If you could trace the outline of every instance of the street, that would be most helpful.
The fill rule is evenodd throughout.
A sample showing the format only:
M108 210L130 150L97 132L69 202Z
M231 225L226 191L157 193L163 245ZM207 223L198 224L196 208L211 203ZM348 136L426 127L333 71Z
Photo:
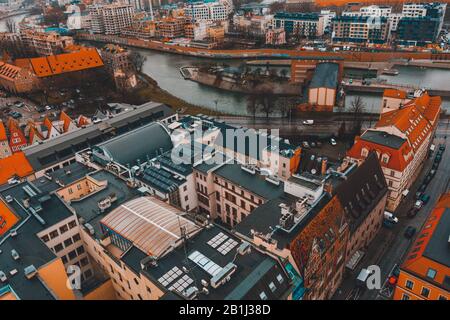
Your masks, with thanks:
M406 214L413 204L415 194L432 165L434 159L434 155L427 159L421 172L416 181L410 189L408 196L402 202L396 210L395 214L399 219L399 223L391 229L382 227L379 233L369 246L364 257L360 262L353 272L348 272L346 277L334 297L334 299L348 299L355 287L355 280L361 269L371 265L379 265L381 272L381 280L383 284L396 264L400 265L403 259L409 250L410 245L414 242L415 237L408 239L404 238L404 231L409 226L415 227L417 231L415 236L419 234L422 227L440 196L443 192L450 191L449 181L450 173L450 154L449 156L450 141L446 138L450 133L449 125L447 120L441 120L436 131L436 137L433 143L438 147L439 144L445 144L446 148L439 166L435 175L424 192L431 197L429 202L421 208L414 218L407 217ZM357 298L362 300L389 299L392 292L385 293L390 290L366 290Z

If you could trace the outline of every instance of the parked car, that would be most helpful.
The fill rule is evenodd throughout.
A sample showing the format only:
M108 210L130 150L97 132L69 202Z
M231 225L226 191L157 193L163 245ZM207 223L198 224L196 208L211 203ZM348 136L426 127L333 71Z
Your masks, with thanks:
M313 125L314 124L314 120L304 120L302 123L305 125Z
M336 140L333 138L330 139L330 143L332 146L336 146L337 144Z
M439 147L439 151L445 151L445 145L442 145L442 143Z
M436 163L440 163L441 159L442 159L442 155L438 154L437 154L434 161Z
M407 239L411 239L415 234L416 232L416 228L412 227L413 226L408 226L405 231L404 234L404 235Z
M414 209L415 207L418 211L419 210L422 208L423 204L422 200L417 200L414 205Z
M430 196L426 194L422 194L420 198L420 200L424 203L422 204L427 204L429 202L430 198Z
M384 219L394 223L398 223L398 218L394 216L391 212L385 211L384 214Z

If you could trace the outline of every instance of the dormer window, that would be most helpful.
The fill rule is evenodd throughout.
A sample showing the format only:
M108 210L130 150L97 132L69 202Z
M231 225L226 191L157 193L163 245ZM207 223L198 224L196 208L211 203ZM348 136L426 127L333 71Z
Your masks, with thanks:
M361 153L362 157L367 157L369 152L370 151L366 148L362 148Z
M382 162L386 164L389 162L389 158L390 158L388 154L383 154L382 157Z

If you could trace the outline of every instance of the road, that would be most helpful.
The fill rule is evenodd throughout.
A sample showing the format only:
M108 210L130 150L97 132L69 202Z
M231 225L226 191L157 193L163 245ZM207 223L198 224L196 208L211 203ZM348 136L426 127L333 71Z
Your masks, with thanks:
M450 126L448 121L444 120L439 123L434 143L437 147L440 144L445 144L446 148L440 164L434 177L429 184L425 192L430 196L430 200L418 213L414 218L407 218L406 214L413 204L416 191L431 167L434 157L429 158L425 163L422 171L416 181L410 189L410 193L400 205L395 214L399 219L399 223L392 229L382 228L379 233L372 242L366 252L366 255L358 265L354 272L348 273L345 279L335 295L333 299L347 299L355 287L355 280L359 271L364 267L375 264L380 267L382 283L386 280L394 266L401 263L406 254L408 253L410 245L414 242L414 238L410 240L406 239L403 234L408 225L417 228L417 235L428 217L438 199L442 193L450 191L450 138L447 138L450 133ZM359 299L365 300L384 299L390 299L385 294L385 290L366 290L360 295Z
M236 126L240 126L257 129L278 129L281 135L314 136L320 136L327 137L333 135L337 135L342 122L345 121L347 130L352 127L355 118L350 114L340 114L338 113L324 119L315 119L313 125L306 125L302 124L303 119L295 118L291 119L285 118L258 118L231 116L219 116L214 118L224 121L228 124ZM362 128L365 129L373 126L380 116L376 114L370 115L366 115L360 115L363 121L362 124Z

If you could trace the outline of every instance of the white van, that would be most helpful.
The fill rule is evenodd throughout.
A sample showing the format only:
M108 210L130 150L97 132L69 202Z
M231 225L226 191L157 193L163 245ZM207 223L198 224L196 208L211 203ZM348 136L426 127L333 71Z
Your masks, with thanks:
M398 218L394 216L391 212L385 211L384 214L384 219L388 220L389 221L394 223L398 223Z

